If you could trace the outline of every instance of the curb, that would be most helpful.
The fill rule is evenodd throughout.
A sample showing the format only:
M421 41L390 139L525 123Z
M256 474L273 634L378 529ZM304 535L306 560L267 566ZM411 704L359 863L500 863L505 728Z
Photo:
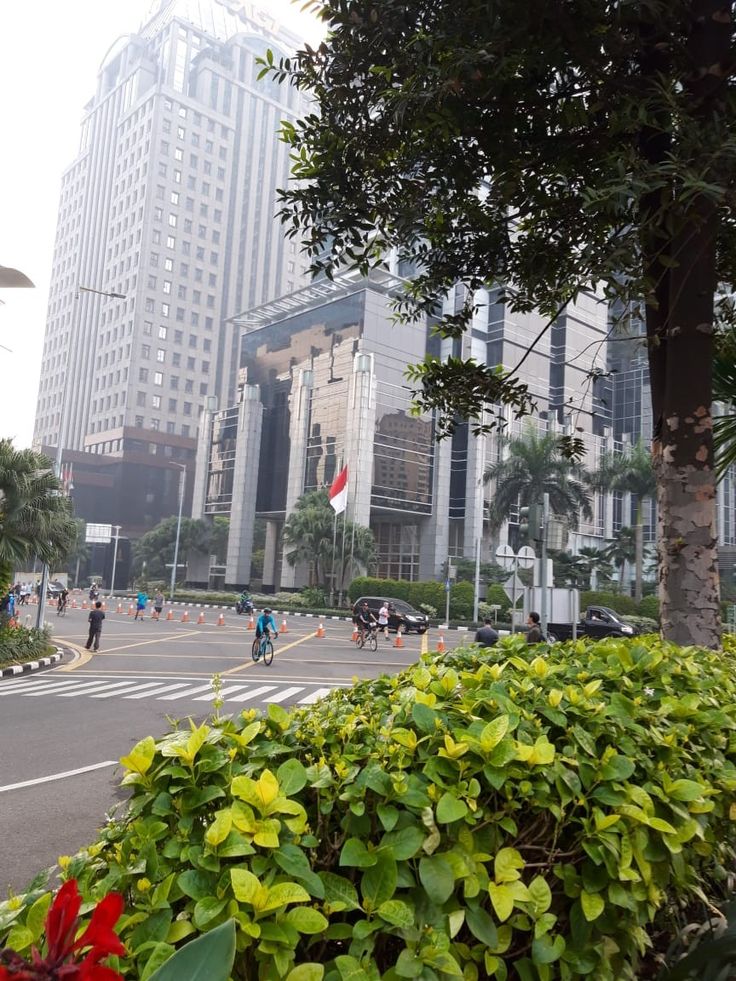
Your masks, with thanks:
M57 663L61 661L63 657L61 649L57 647L57 653L40 659L22 664L9 666L0 670L0 678L20 675L30 673Z

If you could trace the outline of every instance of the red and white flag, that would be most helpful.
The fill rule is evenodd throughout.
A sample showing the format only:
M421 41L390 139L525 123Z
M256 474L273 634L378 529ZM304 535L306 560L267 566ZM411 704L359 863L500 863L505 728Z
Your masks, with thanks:
M336 477L329 489L329 501L336 514L340 514L346 510L347 506L348 484L348 469L346 465Z

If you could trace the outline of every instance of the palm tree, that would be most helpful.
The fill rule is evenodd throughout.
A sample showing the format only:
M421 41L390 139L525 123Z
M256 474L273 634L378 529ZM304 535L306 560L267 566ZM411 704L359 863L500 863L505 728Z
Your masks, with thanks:
M626 563L633 563L636 559L636 535L635 530L629 527L622 527L614 536L613 540L608 544L604 550L608 560L619 569L619 590L623 593L623 582Z
M70 575L75 587L79 587L79 577L81 564L87 562L90 556L90 548L86 540L86 522L81 518L74 519L75 525L75 541L67 556L67 572L72 574Z
M583 468L562 455L557 437L552 433L540 433L532 426L526 428L522 436L507 441L508 451L506 458L488 467L483 476L484 482L495 481L495 491L490 510L490 523L492 528L499 529L515 505L532 507L541 504L545 493L549 495L551 511L559 517L566 518L572 528L578 528L580 515L591 520L592 514Z
M43 562L54 564L61 562L74 546L77 532L69 499L61 494L61 481L54 475L51 463L46 457L28 449L16 450L7 438L0 441L0 562L6 574L15 566L30 561L36 556Z
M726 406L726 414L714 418L714 435L717 457L717 471L720 480L724 476L729 467L736 464L736 328L732 327L717 337L713 374L713 400Z
M595 547L581 547L579 551L579 559L587 577L588 584L592 589L592 578L594 573L596 574L597 584L601 581L610 581L612 570L610 561L608 557L607 550Z
M604 455L596 472L591 475L591 483L595 488L614 490L631 494L635 502L635 519L634 523L636 535L635 577L635 600L640 603L642 596L643 562L643 501L653 499L656 493L656 479L650 450L640 441L623 452Z
M558 552L553 556L554 581L563 585L575 588L586 585L588 572L580 556L565 552Z

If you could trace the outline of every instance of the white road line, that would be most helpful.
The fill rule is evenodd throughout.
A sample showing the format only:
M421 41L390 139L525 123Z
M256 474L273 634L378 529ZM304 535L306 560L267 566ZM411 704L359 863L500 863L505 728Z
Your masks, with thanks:
M178 692L160 697L158 700L175 700L179 698L191 696L212 689L211 682L182 692Z
M311 704L317 701L321 698L330 693L333 689L329 688L321 688L314 691L304 698L299 700L298 704L302 705Z
M53 686L47 685L35 690L23 693L26 697L36 697L46 694L64 694L68 691L74 690L76 692L80 690L84 691L100 683L98 682L91 682L81 683L78 679L74 679L67 685L61 682Z
M75 690L59 693L58 697L77 697L81 695L88 695L94 692L116 689L127 686L129 682L118 682L112 685L107 680L106 682L98 683L90 687L87 687L83 690Z
M239 692L245 689L248 686L242 685L238 685L225 688L220 691L218 696L225 696L231 693ZM202 701L214 701L218 694L213 691L209 693L197 697L193 700Z
M130 692L139 691L145 689L149 689L160 686L158 682L149 682L144 684L127 682L127 688L111 691L104 691L100 693L91 695L91 697L100 699L121 696ZM146 694L151 693L147 691Z
M303 687L292 687L284 690L275 695L268 698L268 703L274 703L281 702L293 695L305 690Z
M156 682L160 686L152 690L130 695L123 695L122 698L133 699L137 699L154 696L190 685L190 682L181 682L173 684L163 685L160 682Z
M62 690L71 688L80 684L80 679L73 678L66 681L62 681L50 682L36 686L34 689L30 689L19 694L28 695L33 695L51 693L55 693Z
M15 693L19 693L33 688L42 686L48 682L38 679L23 681L10 684L3 684L0 688L0 696L4 696L11 695Z
M62 779L90 772L107 767L117 765L117 761L105 761L95 764L34 779L4 786L0 786L0 793L37 785Z
M263 694L273 690L277 686L271 685L267 685L250 690L241 695L237 695L227 700L230 702L241 703L258 697Z

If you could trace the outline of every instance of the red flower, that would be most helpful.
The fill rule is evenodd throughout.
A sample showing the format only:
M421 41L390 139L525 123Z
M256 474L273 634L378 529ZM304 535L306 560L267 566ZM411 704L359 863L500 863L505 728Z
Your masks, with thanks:
M46 923L47 957L41 958L37 950L33 948L31 962L25 961L14 950L0 950L0 981L122 981L122 975L98 963L110 955L124 955L126 950L113 929L123 910L123 897L114 893L108 894L94 909L90 923L79 939L75 939L79 924L78 916L81 904L76 881L68 880L59 890L47 915ZM86 948L91 948L81 961L75 960L74 955Z

